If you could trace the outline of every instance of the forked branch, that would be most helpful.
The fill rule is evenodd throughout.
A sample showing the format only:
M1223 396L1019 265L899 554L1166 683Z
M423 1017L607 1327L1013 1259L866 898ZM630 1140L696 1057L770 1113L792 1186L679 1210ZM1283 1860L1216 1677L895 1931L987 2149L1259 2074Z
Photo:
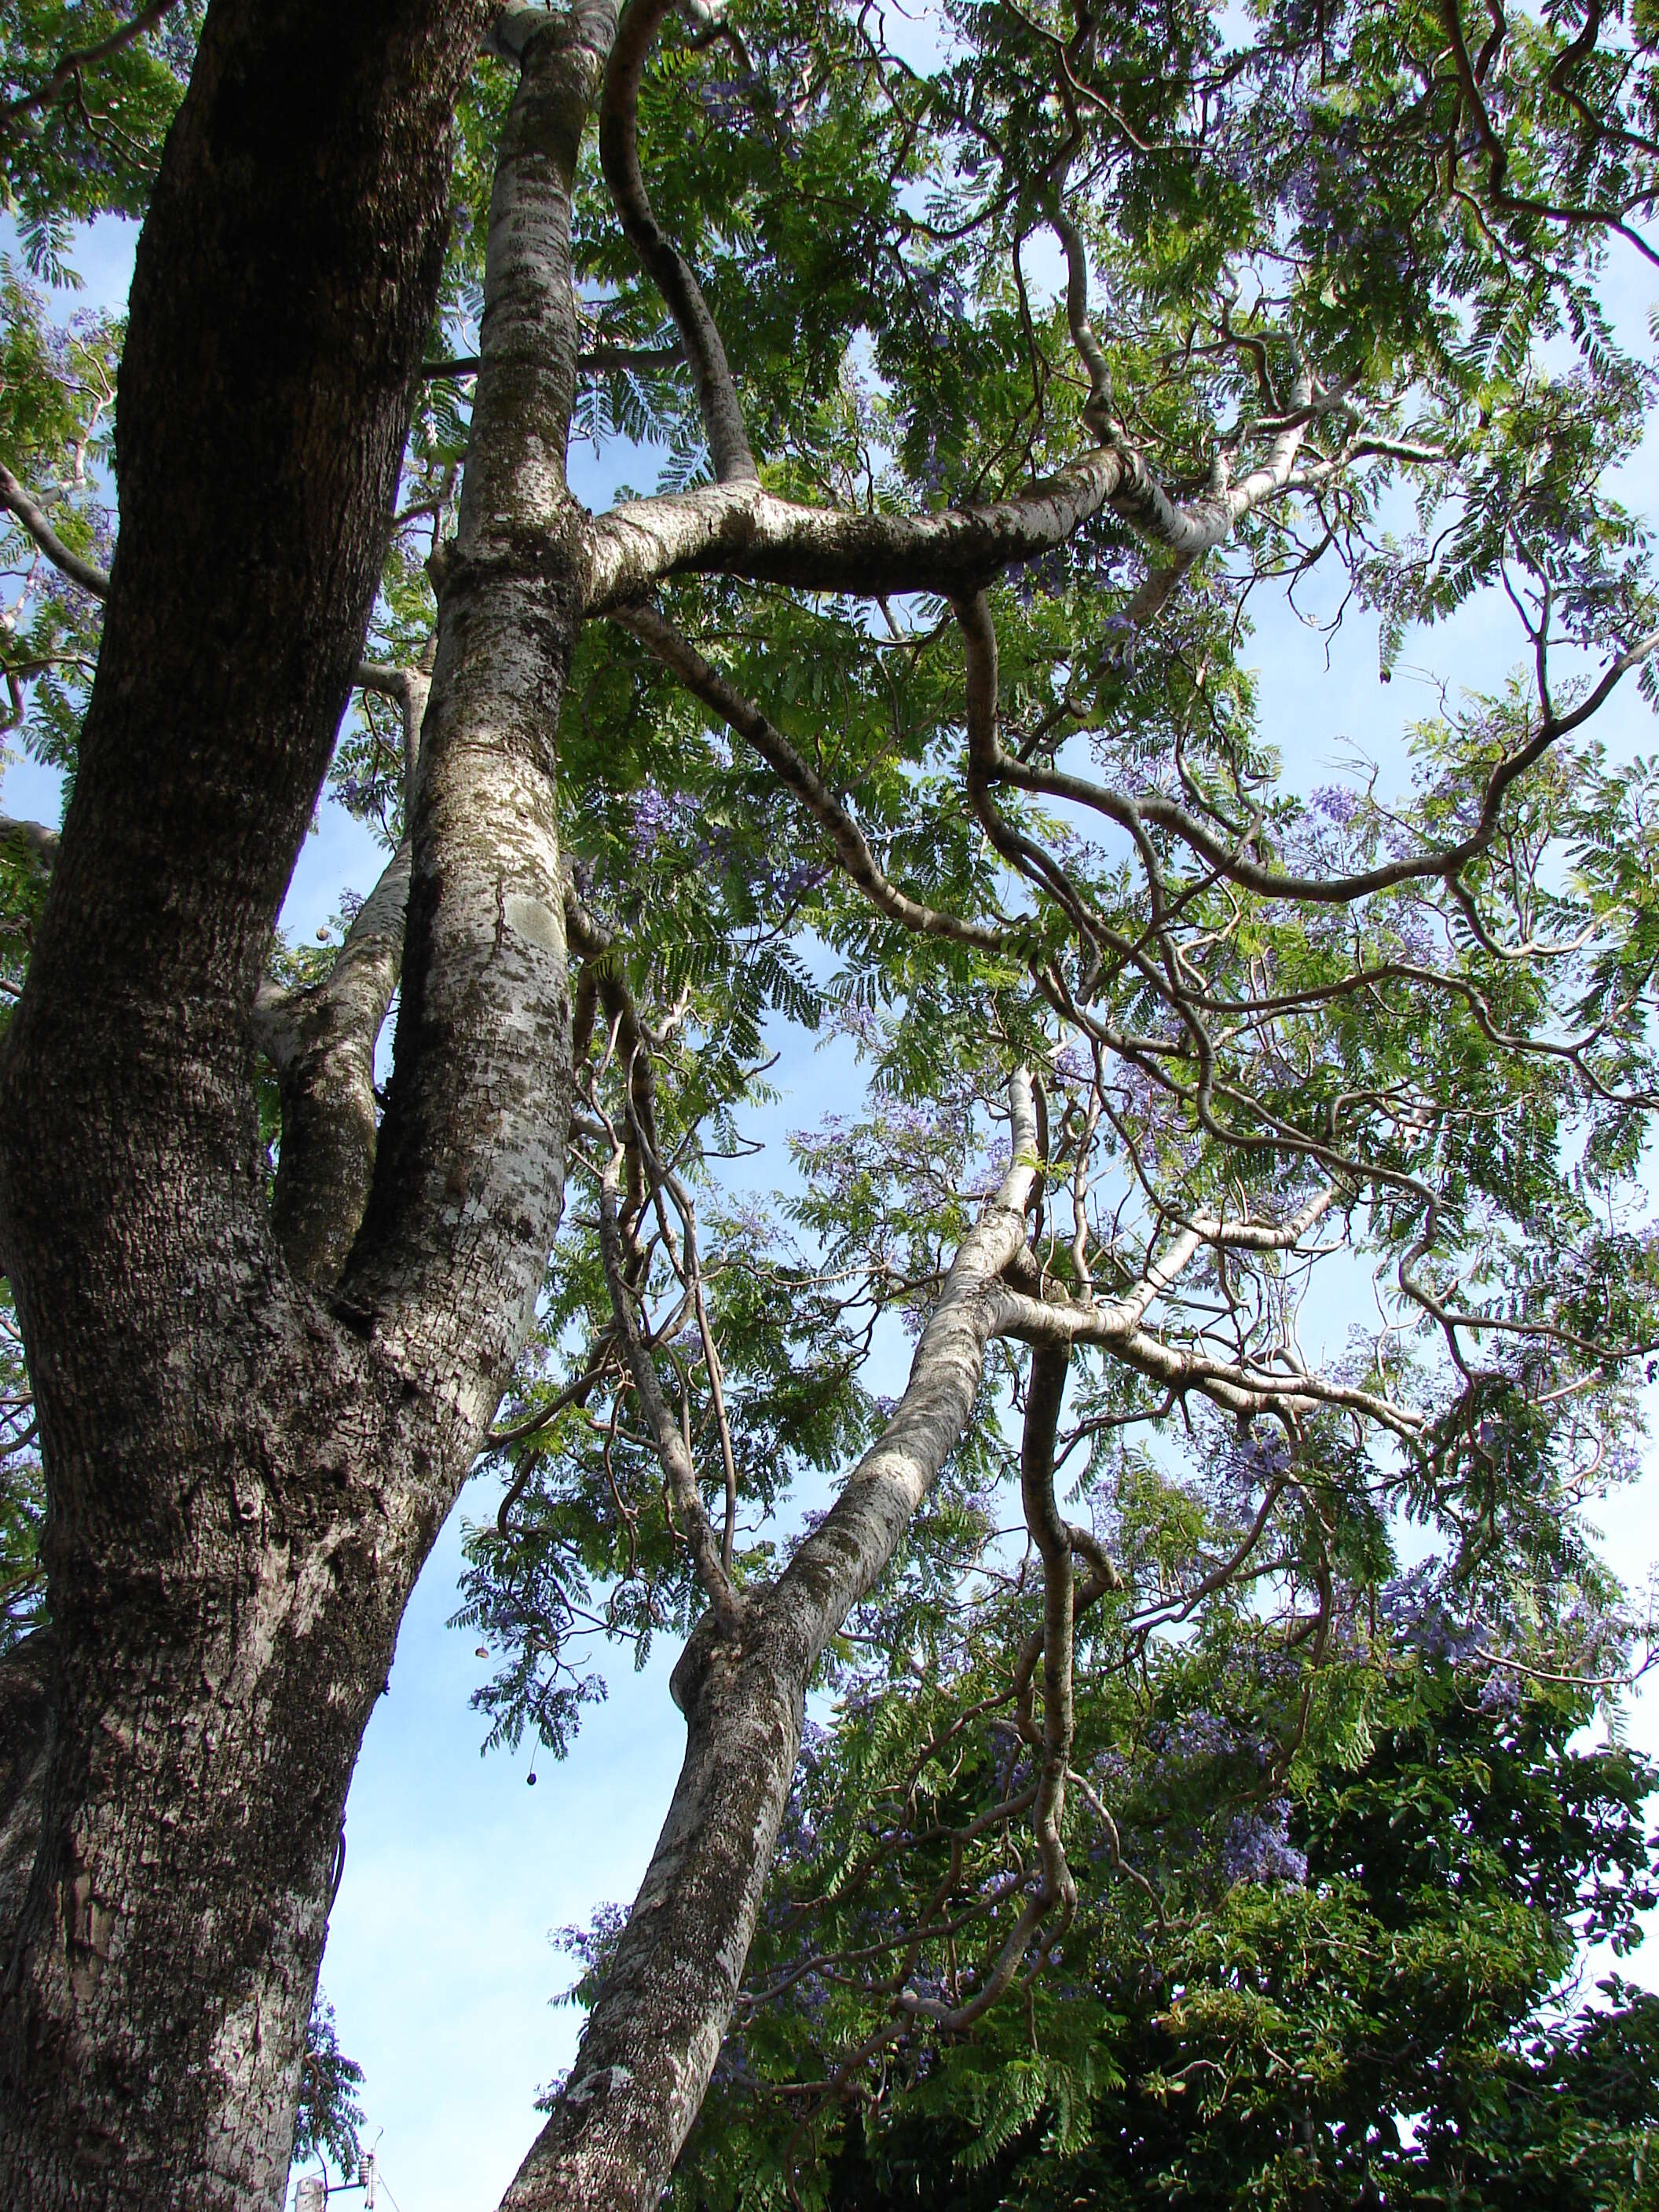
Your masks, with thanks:
M966 920L916 901L893 884L878 866L853 816L760 710L727 684L653 608L641 605L617 610L611 618L641 641L686 688L750 746L828 836L841 868L880 912L909 929L992 952L1007 948L1012 933Z
M0 106L0 135L24 116L50 104L65 88L78 82L83 72L116 57L157 27L179 0L152 0L152 4L103 39L82 49L64 50L46 78L35 88Z

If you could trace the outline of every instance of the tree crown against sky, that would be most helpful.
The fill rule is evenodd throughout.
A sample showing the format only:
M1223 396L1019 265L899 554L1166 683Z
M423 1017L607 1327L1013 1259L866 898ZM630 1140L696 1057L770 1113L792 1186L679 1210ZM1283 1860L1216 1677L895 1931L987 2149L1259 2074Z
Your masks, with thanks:
M1156 1655L1223 1615L1279 1657L1279 1758L1294 1760L1339 1653L1388 1641L1405 1522L1428 1528L1451 1600L1520 1665L1615 1686L1638 1629L1578 1516L1596 1486L1634 1471L1659 1270L1642 1169L1653 1094L1654 766L1603 733L1632 691L1650 698L1658 614L1645 534L1613 487L1644 432L1653 377L1601 305L1609 255L1649 268L1653 28L1646 12L960 6L904 48L877 8L431 5L378 14L332 62L313 170L264 136L303 113L321 33L306 9L183 9L11 10L4 151L24 259L7 275L3 493L15 527L8 681L20 741L73 776L65 829L7 832L12 1145L4 1237L22 1333L10 1366L8 1625L18 1708L50 1713L13 1900L12 2081L31 2082L34 2161L88 2124L58 2053L85 2034L149 2083L124 2185L217 2126L239 2142L223 2202L267 2191L297 2075L345 1779L413 1573L477 1457L501 1472L498 1514L474 1539L466 1613L501 1656L489 1723L562 1747L591 1688L592 1638L684 1634L688 1761L662 1847L514 2203L650 2202L700 2101L740 1978L811 1686L891 1699L981 1633L1033 1778L988 1811L1012 1869L942 1974L886 1989L861 2061L964 2037L1036 1984L1078 1906L1071 1857L1110 1808L1074 1768L1076 1660L1144 1685ZM1255 711L1251 609L1335 578L1386 678L1483 594L1513 616L1516 675L1411 724L1409 787L1356 773L1300 792ZM149 1741L158 1644L240 1746L240 1806L274 1804L283 1752L322 1729L312 1825L264 1866L237 1815L248 1924L187 2008L136 1931L215 1911L211 1858L106 1902L100 1838L167 1820L180 1778L84 1747ZM787 1200L744 1204L731 1167L778 1018L847 1030L873 1078L859 1109L798 1141ZM337 945L269 949L281 891L324 776L390 855ZM149 208L131 324L56 330L40 291L78 218ZM625 450L660 486L591 516L565 488L571 436ZM343 1584L240 1639L279 1558ZM873 1396L863 1361L890 1321L918 1337L903 1395ZM251 2072L224 2057L250 2005L288 2022ZM107 1320L83 1286L118 1250L132 1282ZM793 1545L786 1500L805 1483L827 1507ZM452 86L457 127L447 216L435 166ZM402 973L389 1085L374 1051ZM971 1853L926 1904L947 1923Z

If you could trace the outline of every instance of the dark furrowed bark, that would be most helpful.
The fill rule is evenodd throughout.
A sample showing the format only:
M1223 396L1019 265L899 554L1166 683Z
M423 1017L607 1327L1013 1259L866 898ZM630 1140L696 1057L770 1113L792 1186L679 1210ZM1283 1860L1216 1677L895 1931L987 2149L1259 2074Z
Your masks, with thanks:
M397 1408L392 1389L367 1389L322 1331L241 1366L246 1417L268 1423L274 1439L260 1482L248 1443L211 1407L202 1422L233 1464L229 1514L222 1520L207 1485L177 1554L141 1575L128 1555L93 1594L86 1574L64 1589L52 1629L62 1647L30 1878L8 1958L0 2063L0 2187L14 2206L268 2208L281 2193L289 2150L297 2072L324 1931L330 1869L361 1734L390 1665L399 1612L436 1522L387 1509L367 1471L381 1461ZM301 1359L323 1403L356 1389L359 1419L306 1425L269 1395L273 1376L292 1387ZM203 1466L202 1437L179 1436L179 1450Z
M125 1283L147 1340L177 1332L184 1288L201 1267L231 1291L267 1240L256 1167L248 1016L272 921L315 799L375 583L416 369L441 267L452 99L483 12L474 0L338 10L309 0L277 9L222 4L210 11L193 84L172 135L137 257L118 429L123 526L75 793L1 1077L0 1221L29 1342L49 1455L57 1446L52 1545L60 1553L94 1530L113 1486L100 1474L85 1499L64 1443L132 1352L106 1323L111 1287ZM173 1471L135 1462L121 1486L124 1522L171 1512Z
M487 12L473 0L387 0L343 11L315 0L222 0L210 10L191 90L168 143L137 259L118 434L123 523L79 773L24 994L0 1066L0 1228L37 1389L50 1504L44 1545L57 1655L39 1794L40 1834L20 1905L0 1919L0 2197L14 2207L264 2207L280 2193L340 1809L364 1720L386 1674L402 1602L437 1523L430 1468L467 1448L404 1378L310 1302L276 1251L258 1169L249 1015L272 921L319 786L377 576L407 416L441 265L453 102Z
M53 1639L49 1628L39 1628L17 1642L0 1663L0 1820L3 1820L25 1784L29 1767L45 1737L51 1688Z
M0 1661L0 1929L14 1924L32 1876L38 1843L46 1774L50 1757L56 1681L56 1639L49 1626L38 1629L20 1641Z

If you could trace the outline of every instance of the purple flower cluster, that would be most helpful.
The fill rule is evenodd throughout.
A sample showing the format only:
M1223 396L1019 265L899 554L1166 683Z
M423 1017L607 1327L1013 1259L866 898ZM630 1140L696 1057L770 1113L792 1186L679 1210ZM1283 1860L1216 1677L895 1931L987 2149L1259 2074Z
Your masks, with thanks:
M665 793L654 784L647 781L635 793L634 819L629 827L629 842L637 859L648 862L665 839L690 842L696 838L699 813L695 803L682 793Z
M1072 565L1064 549L1056 546L1009 569L1008 579L1018 603L1029 609L1039 594L1053 599L1062 595L1072 582Z
M1148 1745L1163 1757L1190 1763L1208 1759L1247 1758L1259 1767L1265 1766L1272 1756L1272 1747L1266 1738L1243 1729L1225 1717L1200 1706L1173 1721L1156 1723L1148 1733Z
M1430 1661L1464 1666L1486 1656L1491 1644L1487 1632L1477 1623L1460 1622L1449 1605L1442 1583L1440 1562L1431 1559L1384 1585L1378 1595L1378 1613L1395 1643Z
M1221 1867L1229 1883L1281 1881L1298 1887L1305 1884L1308 1869L1307 1855L1291 1843L1288 1837L1289 1801L1279 1796L1261 1808L1237 1814L1230 1824L1221 1850Z
M966 297L960 279L950 270L927 265L911 270L912 283L931 325L928 343L936 350L946 350L952 343L956 328L966 319Z
M591 1972L602 1964L614 1948L628 1920L628 1908L618 1903L610 1902L599 1905L586 1926L564 1926L553 1931L550 1939L556 1948L579 1960L585 1970Z
M1292 1456L1286 1440L1277 1431L1262 1432L1254 1429L1245 1436L1231 1435L1225 1442L1212 1472L1219 1495L1241 1506L1257 1498L1273 1482L1289 1470Z
M705 115L717 129L743 128L751 120L754 113L755 94L762 89L760 78L745 71L734 78L708 80L698 88L699 101Z
M1364 795L1346 786L1331 785L1316 787L1310 796L1310 807L1313 812L1339 827L1346 828L1351 825L1364 804Z

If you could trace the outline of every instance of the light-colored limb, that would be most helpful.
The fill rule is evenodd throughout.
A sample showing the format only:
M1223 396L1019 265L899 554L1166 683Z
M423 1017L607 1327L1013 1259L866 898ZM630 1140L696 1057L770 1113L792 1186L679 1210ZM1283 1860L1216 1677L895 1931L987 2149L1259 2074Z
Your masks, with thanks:
M1090 518L1109 507L1154 547L1188 561L1225 542L1246 515L1287 492L1304 433L1323 404L1309 399L1285 420L1264 462L1239 479L1184 501L1170 495L1142 453L1123 444L1101 447L1012 499L932 514L902 516L815 507L784 500L743 479L622 504L594 521L588 611L602 613L644 597L653 585L676 572L704 571L868 597L911 591L962 596L1008 568L1063 544Z
M1011 1166L959 1249L917 1347L906 1390L879 1439L852 1473L823 1522L799 1547L779 1581L774 1602L814 1662L854 1605L872 1588L968 1422L981 1380L984 1354L1000 1310L1000 1277L1015 1252L1024 1247L1026 1206L1039 1170L1035 1110L1030 1077L1019 1070L1009 1085Z
M9 469L0 464L0 504L9 509L43 554L66 578L97 598L106 598L109 588L109 574L106 569L75 553L56 533L41 507Z
M328 977L311 988L288 989L266 982L256 998L252 1017L255 1040L276 1072L283 1120L271 1220L291 1268L313 1288L327 1291L339 1279L366 1208L376 1154L378 1117L374 1078L374 1049L402 968L411 853L405 839L356 914Z

